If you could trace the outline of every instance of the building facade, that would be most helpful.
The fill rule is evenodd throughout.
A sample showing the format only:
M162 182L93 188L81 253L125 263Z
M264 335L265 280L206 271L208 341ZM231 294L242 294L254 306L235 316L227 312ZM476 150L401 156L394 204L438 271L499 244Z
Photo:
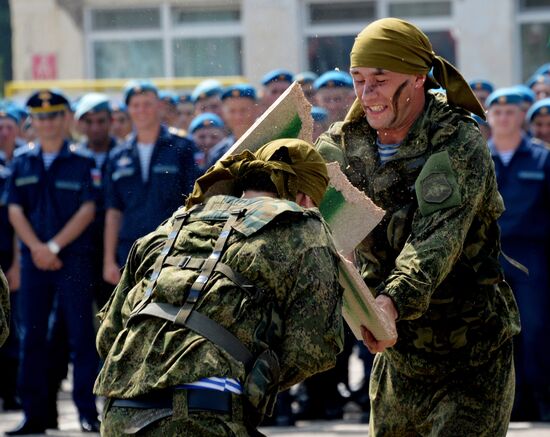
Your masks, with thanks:
M349 65L348 55L355 35L368 23L381 17L396 16L412 21L424 30L433 42L435 51L457 65L467 79L486 78L501 86L522 82L542 63L550 62L550 0L232 0L84 0L11 0L13 75L14 80L53 79L82 79L243 75L256 84L264 73L275 68L286 68L294 72L311 70L319 73L334 68L347 69Z

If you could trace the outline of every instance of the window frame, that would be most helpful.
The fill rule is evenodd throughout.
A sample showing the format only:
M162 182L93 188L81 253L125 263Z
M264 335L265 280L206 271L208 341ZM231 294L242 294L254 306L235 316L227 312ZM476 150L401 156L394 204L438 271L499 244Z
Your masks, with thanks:
M211 3L191 3L183 6L190 9L200 10L211 9L228 9L232 7L240 9L240 17L238 21L231 22L203 22L179 27L172 24L172 8L180 5L165 1L154 4L148 3L140 4L138 8L160 9L160 29L126 30L92 30L92 14L94 10L112 10L131 9L131 5L119 4L113 6L101 5L86 7L84 13L85 67L85 72L88 78L96 79L94 47L94 42L117 41L129 41L159 39L162 43L163 51L163 65L164 77L175 77L173 41L177 39L196 39L224 37L236 37L241 39L241 48L245 44L241 1L231 0L222 0ZM243 56L241 56L240 62L243 67Z
M308 38L317 36L320 37L332 36L337 37L342 36L357 35L368 23L358 23L312 24L310 18L310 5L315 4L319 4L336 3L340 1L361 3L361 0L302 0L302 12L303 43L301 51L301 55L302 63L301 67L302 71L309 70L308 59ZM456 60L456 64L460 64L458 45L460 44L460 37L454 33L455 23L455 11L454 0L449 0L451 4L451 14L448 16L432 16L423 18L419 17L401 17L404 19L412 22L426 32L450 31L453 36L456 44L455 50ZM416 4L419 0L374 0L375 4L375 13L374 20L389 16L390 3L403 3L407 2ZM443 0L421 0L424 2L439 2Z
M523 83L523 52L521 27L525 24L537 24L541 23L550 25L550 7L543 8L521 9L521 0L516 0L516 15L515 35L514 39L515 43L514 51L516 54L515 58L521 61L515 63L513 74L517 79L517 83ZM535 73L532 70L529 75ZM546 62L550 62L550 58L549 60Z

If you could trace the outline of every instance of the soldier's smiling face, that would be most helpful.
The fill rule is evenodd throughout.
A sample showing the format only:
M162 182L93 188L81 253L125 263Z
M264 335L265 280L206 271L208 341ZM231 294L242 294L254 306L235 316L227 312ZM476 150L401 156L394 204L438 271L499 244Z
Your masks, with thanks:
M423 108L424 102L424 91L423 87L425 79L424 75L414 75L398 73L378 68L362 67L354 67L350 71L353 78L355 93L361 104L370 127L379 131L379 136L382 140L384 132L389 134L408 129L416 119Z

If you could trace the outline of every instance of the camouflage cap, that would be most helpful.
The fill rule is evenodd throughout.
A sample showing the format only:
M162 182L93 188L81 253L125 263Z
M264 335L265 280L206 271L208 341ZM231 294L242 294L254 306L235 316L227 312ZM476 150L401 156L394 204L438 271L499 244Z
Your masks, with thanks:
M241 195L231 191L235 181L248 175L252 172L265 172L269 174L279 196L284 199L295 201L298 192L302 192L310 197L318 207L327 188L329 179L325 162L321 156L312 145L302 140L294 139L279 139L266 144L259 149L254 154L248 150L220 161L210 168L205 175L196 180L193 192L187 200L187 208L202 202L208 197L215 194L226 194ZM280 161L281 151L287 156L290 162Z

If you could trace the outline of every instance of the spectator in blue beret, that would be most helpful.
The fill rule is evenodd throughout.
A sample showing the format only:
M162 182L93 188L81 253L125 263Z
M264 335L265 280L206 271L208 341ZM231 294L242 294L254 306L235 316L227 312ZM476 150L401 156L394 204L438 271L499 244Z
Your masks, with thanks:
M261 81L263 87L261 99L262 99L262 110L264 111L272 105L284 92L291 84L293 81L293 74L287 70L281 69L277 69L269 72L264 75Z
M353 81L348 73L337 70L333 70L324 73L315 81L313 85L316 92L316 102L318 106L325 108L328 112L328 120L329 124L339 121L344 119L355 97L353 86Z
M189 132L200 152L200 156L196 159L198 167L203 171L207 169L207 165L212 148L223 140L225 136L225 125L222 119L217 115L213 113L204 113L195 117L191 122L189 126Z
M315 142L318 137L324 132L328 129L329 125L328 111L324 108L316 106L311 108L311 115L313 119L313 142Z
M540 75L535 75L530 78L526 85L535 93L536 99L538 101L550 97L550 75L538 74Z
M537 138L544 142L550 147L550 98L546 98L538 101L531 106L527 113L526 118L529 128L530 133L532 134L534 138Z
M195 106L195 116L204 113L213 113L223 118L221 96L223 89L219 81L212 79L207 79L199 84L193 91L191 95L191 98Z
M159 107L161 123L167 126L177 128L178 115L177 106L179 100L178 96L171 92L167 91L159 91L159 99L160 103Z
M469 81L469 85L475 95L478 99L481 104L486 108L484 105L487 98L495 89L493 84L486 80L479 79L475 80Z
M117 101L111 101L111 111L112 117L111 130L111 134L116 140L118 144L124 142L132 131L133 127L126 105L124 103Z
M313 84L318 77L318 75L310 71L305 71L295 75L294 80L298 82L301 86L305 96L312 105L316 102L314 100L315 96L315 90Z
M187 131L190 123L194 116L194 110L195 112L194 104L191 97L191 93L181 93L179 97L177 105L178 118L176 127L183 130Z

